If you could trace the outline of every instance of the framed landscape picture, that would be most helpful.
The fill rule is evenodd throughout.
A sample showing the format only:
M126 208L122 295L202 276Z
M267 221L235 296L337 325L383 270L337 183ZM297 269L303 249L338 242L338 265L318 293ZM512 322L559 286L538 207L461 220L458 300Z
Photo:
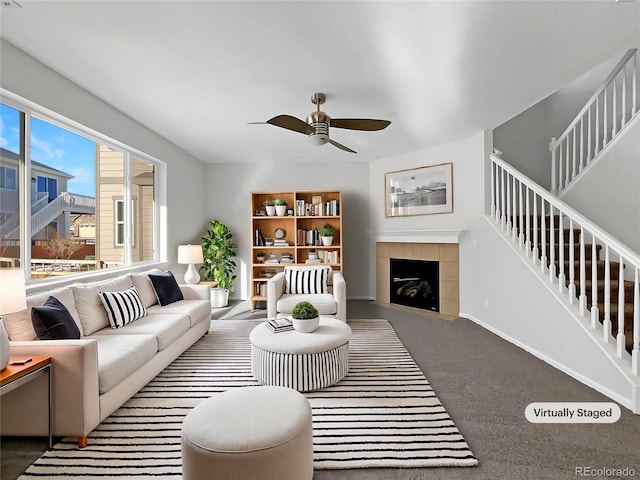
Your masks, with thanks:
M385 216L389 217L449 213L453 213L453 204L452 163L439 164L441 165L428 166L385 173Z

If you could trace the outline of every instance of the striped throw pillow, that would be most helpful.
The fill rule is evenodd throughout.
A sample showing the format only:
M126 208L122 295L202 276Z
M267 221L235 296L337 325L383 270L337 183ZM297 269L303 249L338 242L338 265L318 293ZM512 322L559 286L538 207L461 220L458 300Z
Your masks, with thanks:
M299 269L285 268L285 293L292 294L324 294L328 293L328 278L331 268L327 267L325 268Z
M133 286L125 291L115 292L100 291L99 296L107 312L111 327L115 329L122 327L135 320L144 317L147 312L143 305L137 290Z

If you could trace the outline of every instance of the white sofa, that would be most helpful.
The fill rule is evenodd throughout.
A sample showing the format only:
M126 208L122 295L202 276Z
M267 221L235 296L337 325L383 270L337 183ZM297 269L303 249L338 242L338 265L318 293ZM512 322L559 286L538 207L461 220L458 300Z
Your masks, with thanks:
M321 269L327 267L314 267L292 266L285 268L285 272L279 272L267 281L267 312L268 318L290 316L293 308L298 302L308 301L318 309L319 315L330 316L342 321L347 322L346 301L346 283L342 272L330 269L328 277L328 293L286 293L286 270L312 270Z
M210 289L208 285L179 285L185 299L165 306L159 306L148 273L159 274L160 270L155 269L147 272L122 275L111 280L67 286L27 297L27 309L19 314L5 317L11 343L11 354L17 356L48 355L52 358L53 436L78 436L78 446L87 446L87 435L101 422L118 408L196 341L209 331L211 318ZM42 401L46 392L46 378L42 376L43 382L34 381L2 396L1 429L3 435L39 436L48 434L46 403ZM80 331L81 338L72 340L38 340L31 322L31 308L43 305L49 296L54 296L68 309ZM124 326L116 329L111 328L107 314L98 295L99 291L122 291L134 285L147 311L147 315Z

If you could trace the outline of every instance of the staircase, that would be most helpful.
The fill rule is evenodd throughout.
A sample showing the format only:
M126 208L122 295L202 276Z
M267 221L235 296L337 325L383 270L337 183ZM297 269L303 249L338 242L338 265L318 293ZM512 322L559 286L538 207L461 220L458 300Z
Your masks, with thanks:
M506 240L511 243L540 279L558 294L554 296L566 305L567 310L628 381L633 393L631 409L640 414L640 256L621 243L548 191L534 182L496 155L491 155L491 222Z
M552 281L557 280L561 292L567 291L571 303L585 302L584 306L603 328L607 320L610 325L610 331L617 344L619 335L625 335L619 341L624 344L624 349L631 355L633 346L634 281L624 279L624 264L607 257L607 253L601 244L596 243L580 228L570 229L559 215L538 217L536 222L529 220L529 238L536 237L536 245L545 245L544 250L538 248L535 260L544 266ZM519 216L511 219L516 231L520 229ZM618 312L622 312L624 321L619 324ZM584 277L580 270L580 262L584 262ZM619 285L623 285L623 292L619 291ZM537 229L533 230L533 224L537 224Z

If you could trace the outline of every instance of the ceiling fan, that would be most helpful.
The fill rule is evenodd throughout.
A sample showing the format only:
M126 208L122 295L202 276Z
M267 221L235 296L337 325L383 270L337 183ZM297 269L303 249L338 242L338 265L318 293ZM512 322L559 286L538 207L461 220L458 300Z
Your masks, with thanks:
M311 98L311 102L318 108L308 116L306 122L293 116L284 114L276 116L264 122L250 122L250 124L270 124L279 127L308 135L308 140L311 144L320 146L329 143L345 151L352 153L358 153L353 150L329 138L329 127L367 131L377 131L386 128L391 122L387 120L371 119L333 119L320 110L320 105L325 103L326 97L324 93L314 93Z

